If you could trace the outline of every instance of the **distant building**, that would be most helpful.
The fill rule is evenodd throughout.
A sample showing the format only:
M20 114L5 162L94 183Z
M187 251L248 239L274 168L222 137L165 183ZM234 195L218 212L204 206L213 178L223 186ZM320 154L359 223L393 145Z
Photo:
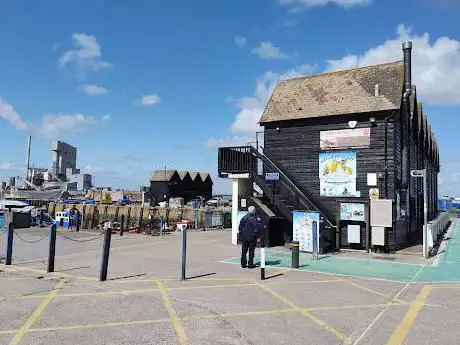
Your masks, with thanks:
M203 197L206 201L212 198L212 189L213 183L209 173L205 173L173 170L156 170L150 179L150 195L153 200L151 202L157 203L165 200L165 196L168 198L180 197L184 198L184 202L187 202L199 196Z
M67 186L67 190L72 191L86 191L92 188L92 175L88 174L73 174L75 175L71 175L68 179Z
M62 179L67 179L68 175L78 174L80 172L76 166L77 152L77 148L70 145L61 141L57 141L52 144L53 157L52 161L53 167L53 171L55 175Z
M79 168L77 170L77 148L61 141L57 141L52 144L53 157L52 161L54 174L59 178L67 182L67 190L72 191L77 191L75 190L84 191L89 190L92 186L92 175L88 174L82 174Z

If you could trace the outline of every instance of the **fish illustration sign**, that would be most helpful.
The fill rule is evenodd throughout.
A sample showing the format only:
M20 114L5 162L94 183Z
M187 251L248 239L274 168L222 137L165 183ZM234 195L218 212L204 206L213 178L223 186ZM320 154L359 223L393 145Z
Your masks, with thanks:
M320 196L356 196L356 177L357 175L356 152L328 152L319 154L319 167L320 189Z

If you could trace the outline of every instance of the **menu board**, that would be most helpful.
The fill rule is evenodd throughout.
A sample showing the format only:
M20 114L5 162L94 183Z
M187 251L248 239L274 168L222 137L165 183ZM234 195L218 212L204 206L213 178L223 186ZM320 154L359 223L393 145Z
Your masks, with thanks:
M297 211L293 211L293 240L299 242L299 250L305 252L311 252L319 250L319 223L320 217L318 212Z

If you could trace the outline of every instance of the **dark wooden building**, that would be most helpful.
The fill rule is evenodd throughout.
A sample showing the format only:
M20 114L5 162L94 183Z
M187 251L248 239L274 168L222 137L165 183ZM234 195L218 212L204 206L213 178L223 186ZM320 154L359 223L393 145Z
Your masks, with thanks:
M411 66L411 43L405 43L404 48L404 60L396 62L281 81L276 86L267 104L259 123L264 127L264 152L250 148L219 148L219 172L221 176L249 171L254 182L263 190L265 201L277 215L286 217L287 221L292 222L292 210L318 210L323 218L321 233L322 247L344 247L365 248L367 231L362 226L360 243L351 246L347 241L346 228L339 220L339 202L368 203L371 195L376 198L393 200L393 227L387 230L385 250L392 252L419 242L422 236L423 214L423 191L422 180L410 176L410 170L428 169L428 220L433 219L437 213L437 177L439 170L439 149L421 104L417 100L416 87L412 85ZM263 164L263 172L280 172L280 181L274 186L266 181L255 166L254 161Z
M209 173L205 173L171 170L156 170L150 179L150 194L153 199L153 202L156 203L164 201L165 197L170 198L180 197L184 198L184 202L187 202L200 196L201 196L206 200L212 199L212 189L213 183Z

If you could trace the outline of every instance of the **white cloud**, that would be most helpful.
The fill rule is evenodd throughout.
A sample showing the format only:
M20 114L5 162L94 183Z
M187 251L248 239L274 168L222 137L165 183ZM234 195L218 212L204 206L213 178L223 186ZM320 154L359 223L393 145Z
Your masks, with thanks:
M100 118L77 113L78 114L45 114L42 118L39 124L28 123L18 114L10 104L0 97L0 117L6 120L19 130L27 130L33 134L43 138L47 138L61 137L69 133L80 132L84 131L97 124L102 120L109 120L111 115L106 115Z
M109 114L105 115L102 117L102 120L106 121L111 119L111 115Z
M87 165L82 169L83 171L83 173L93 174L95 173L102 172L104 170L103 167L95 165Z
M236 100L236 104L239 110L231 127L231 131L234 133L242 133L254 136L255 132L261 130L261 128L258 123L268 100L274 87L278 81L298 77L304 75L311 74L317 67L310 65L302 65L284 73L280 74L269 71L259 78L256 83L256 88L254 96L244 97Z
M339 6L347 8L356 6L365 5L371 4L372 0L279 0L281 5L292 5L296 9L300 9L300 7L309 7L324 6L329 4L333 4Z
M211 138L205 143L205 147L210 148L215 148L229 146L238 146L245 145L252 140L247 136L232 136L227 138L219 139Z
M50 138L61 137L66 134L70 133L81 132L85 131L99 122L95 117L82 114L45 114L42 119L40 124L35 128L34 132L39 136L43 138Z
M140 100L135 101L134 104L137 106L150 106L158 104L161 100L159 96L155 94L150 94L152 95L146 95L142 96Z
M84 78L88 71L94 71L114 66L112 64L102 59L101 47L97 40L94 36L83 33L74 33L72 37L75 49L67 51L59 58L58 65L61 68L71 67L75 69L75 71L80 78Z
M12 164L8 162L2 162L4 163L0 163L0 170L10 170L12 168Z
M108 92L108 90L104 87L93 84L89 84L85 85L82 85L79 87L80 91L84 92L90 95L96 95L107 94Z
M272 60L277 59L288 59L292 56L289 54L282 52L280 48L273 45L273 43L269 41L264 41L266 42L261 42L260 45L252 50L252 53L257 55L262 59Z
M246 45L247 41L248 38L244 36L240 36L238 35L234 37L235 44L239 47L242 47Z
M422 99L428 103L438 105L460 105L460 41L447 37L439 37L434 41L430 41L430 37L428 33L421 35L413 34L411 29L399 24L396 38L387 41L358 55L349 55L337 60L328 60L327 70L336 70L352 68L388 62L402 59L402 53L401 42L409 40L413 42L413 56L412 60L413 72L413 82L417 87L418 94Z
M22 118L7 101L0 97L0 118L2 118L7 121L16 128L19 129L23 130L28 128L27 124Z

